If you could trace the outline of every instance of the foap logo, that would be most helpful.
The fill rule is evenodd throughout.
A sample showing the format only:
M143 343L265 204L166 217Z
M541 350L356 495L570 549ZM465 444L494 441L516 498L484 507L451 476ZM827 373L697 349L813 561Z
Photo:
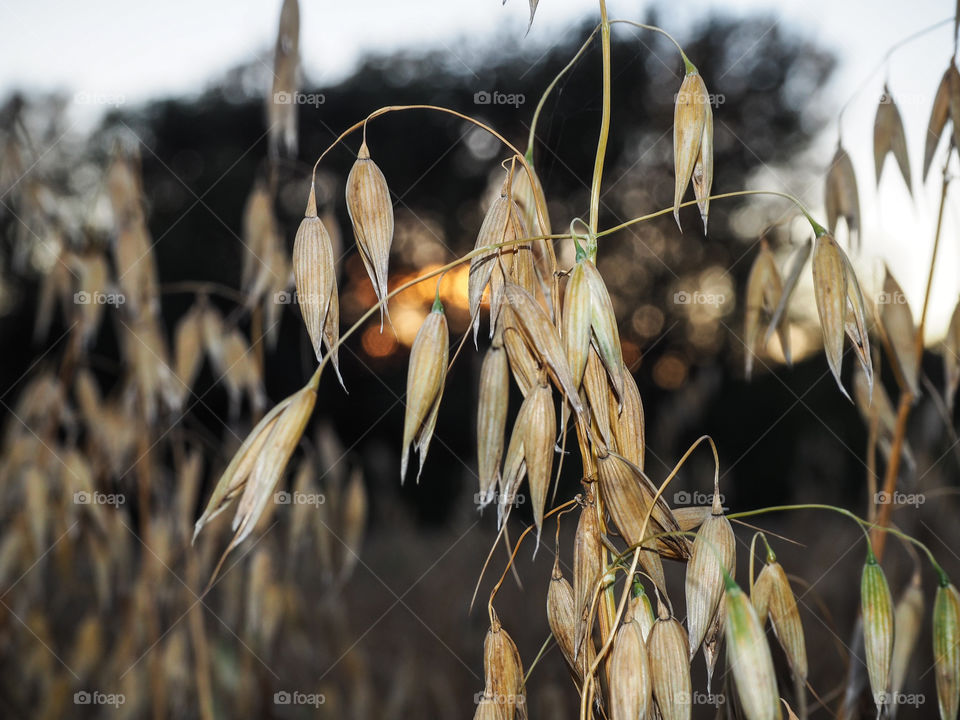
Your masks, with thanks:
M501 497L500 492L495 488L485 492L479 492L474 494L474 503L479 507L483 507L490 504L499 504ZM507 502L503 503L515 506L519 506L525 504L525 496L522 494L515 494L511 502Z
M925 495L918 493L904 493L900 491L895 491L891 493L881 491L876 493L874 497L875 504L883 504L902 505L918 507L925 503Z
M74 294L74 303L78 305L110 305L117 306L125 304L126 300L125 295L121 293L107 293L96 291L91 292L87 291L79 291Z
M119 507L125 504L125 496L121 494L105 493L97 491L92 492L84 491L76 491L73 496L73 503L79 505L111 505Z
M299 505L318 506L325 503L325 495L318 493L306 493L297 491L293 492L279 491L274 494L274 503L282 505Z
M903 293L898 291L890 293L882 292L877 295L876 301L878 305L903 305L907 304L907 300Z
M325 103L325 95L318 93L305 93L294 91L296 92L280 92L274 93L273 100L275 104L286 105L311 105L316 108Z
M95 705L119 707L125 703L125 695L121 693L105 693L97 690L91 691L82 690L74 693L73 700L75 705Z
M497 90L489 91L482 90L474 93L474 103L477 105L510 105L517 108L525 103L525 95L521 93L505 93Z
M275 705L289 705L312 706L316 708L325 703L325 696L321 693L306 693L298 691L283 691L275 692L273 700Z
M521 694L516 695L512 694L504 694L481 691L474 694L474 704L477 705L484 701L500 705L524 706L525 702L525 696Z
M117 107L125 104L126 100L123 94L100 93L84 91L80 91L74 95L74 102L83 105L103 105Z
M274 303L284 305L298 304L298 299L297 292L283 291L279 291L274 294Z
M699 691L694 691L690 694L684 693L677 693L678 704L703 705L717 707L725 704L726 700L725 695L718 693L706 693Z
M674 97L675 103L696 104L708 104L716 108L725 103L725 95L710 93L704 95L697 93L677 92Z
M717 307L726 301L725 295L721 293L706 293L698 291L689 292L689 291L682 290L674 293L674 303L680 305L701 305Z
M714 501L714 493L705 493L698 491L690 491L681 490L674 493L674 505L681 506L703 506L712 505ZM722 506L725 501L724 494L717 494L717 499Z
M875 701L878 705L902 705L911 706L918 709L920 705L925 704L925 695L917 693L913 693L909 694L897 692L893 693L887 692L881 692L876 694Z

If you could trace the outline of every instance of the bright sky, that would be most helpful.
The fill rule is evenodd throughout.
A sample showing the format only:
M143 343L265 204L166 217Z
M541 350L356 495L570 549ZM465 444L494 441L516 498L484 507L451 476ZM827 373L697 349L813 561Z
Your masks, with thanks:
M6 31L0 55L0 96L15 88L28 92L56 90L135 102L158 96L199 91L229 68L256 55L269 65L281 0L166 0L162 3L98 0L69 4L60 0L0 1L0 24ZM886 72L879 70L844 115L844 141L857 169L863 218L865 256L857 263L867 285L879 274L877 256L885 258L905 290L915 314L920 310L939 193L938 170L920 187L922 145L933 95L952 51L951 25L946 25L897 51L889 64L889 83L905 123L915 188L915 203L907 194L891 157L878 194L873 176L872 123ZM464 40L477 41L510 28L526 27L527 0L458 0L355 0L348 2L301 0L301 48L306 76L321 86L339 80L365 52L415 46L461 51ZM949 0L876 1L800 0L709 0L702 2L659 4L661 24L683 41L685 30L712 11L742 16L763 13L789 30L815 37L840 55L840 66L827 97L837 107L870 75L888 47L914 32L952 15L956 4ZM931 336L943 330L960 291L957 205L954 197L948 208L931 312ZM527 41L543 45L572 28L586 13L597 13L593 0L541 0L536 20ZM649 3L632 0L607 0L611 17L641 19ZM837 132L830 128L817 155L826 170L832 155ZM773 187L804 192L811 202L821 201L821 189ZM90 117L97 107L77 104L76 118ZM721 168L717 168L715 190L723 189Z

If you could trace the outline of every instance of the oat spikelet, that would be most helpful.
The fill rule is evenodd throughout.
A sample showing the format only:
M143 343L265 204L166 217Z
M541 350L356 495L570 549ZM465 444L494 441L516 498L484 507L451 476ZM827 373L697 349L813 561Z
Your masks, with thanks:
M893 154L909 191L912 195L911 174L907 150L905 133L901 116L898 108L891 95L888 87L884 85L883 93L876 114L874 126L874 155L877 184L879 184L885 158L888 153Z
M801 685L805 684L808 673L808 663L804 636L798 607L786 573L772 552L768 552L768 562L761 571L754 586L754 595L751 599L761 622L769 615L777 639L783 649L795 678L799 680Z
M619 454L642 470L644 466L645 446L645 423L643 405L635 380L627 367L623 366L622 371L624 393L619 408L615 396L609 394L611 432L614 440L614 450Z
M725 632L728 662L733 673L744 714L748 720L780 720L781 712L774 668L770 651L762 625L750 600L730 577L726 575L726 619Z
M394 233L394 216L390 193L384 175L371 158L365 140L359 151L357 159L348 176L346 188L346 201L349 215L353 225L358 249L378 299L381 303L381 332L384 316L389 320L389 313L385 300L388 290L388 272L389 256Z
M575 386L579 388L582 382L590 347L591 329L591 315L592 307L590 291L586 277L585 264L590 260L585 260L577 263L572 270L565 289L561 330L565 351Z
M941 719L946 720L956 719L960 702L960 594L952 583L939 586L935 598L933 614L933 638L937 693Z
M273 80L270 97L268 101L268 114L271 155L276 156L281 148L290 156L296 155L297 146L297 115L298 105L294 103L294 95L298 88L297 78L299 66L299 8L297 0L284 0L281 13L275 50Z
M920 571L915 571L910 583L902 594L896 605L894 615L894 643L891 670L891 694L896 698L903 689L903 685L912 655L922 627L924 612L924 599Z
M692 176L692 184L706 235L707 231L710 196L713 178L713 115L709 96L705 108L705 119L703 132L696 164Z
M577 656L577 637L579 622L573 588L560 572L558 555L555 561L547 596L547 615L548 623L560 649L578 685L582 683L587 670L592 666L595 658L595 650L592 639L588 639L584 651Z
M540 354L543 363L549 367L558 386L565 395L565 399L579 416L583 411L583 407L558 334L540 305L528 292L518 285L507 281L504 287L504 296L513 311L528 347Z
M627 618L618 630L612 647L609 667L610 679L610 707L612 720L643 720L647 717L652 695L652 681L648 655L641 628L638 622Z
M679 210L684 194L699 160L702 172L700 183L701 188L706 187L712 180L712 156L708 158L701 156L704 135L707 129L707 117L709 111L709 97L703 80L696 68L687 63L687 71L676 98L675 105L673 137L675 170L674 216L679 228ZM701 213L706 226L706 205L701 207ZM708 153L712 150L712 136L706 149ZM708 127L712 131L712 117ZM710 171L709 179L707 175L708 167Z
M851 158L839 144L830 166L825 184L826 196L826 210L829 229L831 233L836 232L838 218L843 218L846 223L852 246L859 246L860 210L856 178ZM852 239L856 233L857 241L855 245Z
M652 693L662 720L690 720L692 701L690 670L688 660L688 640L682 625L662 608L658 619L653 625L647 643L647 647L652 679Z
M955 140L955 145L960 146L956 139L960 130L957 123L960 118L960 73L957 68L955 63L952 59L950 64L943 76L936 92L926 135L923 172L923 180L926 180L935 153L948 118L952 121Z
M574 658L581 658L581 649L586 638L588 645L593 645L589 638L592 625L591 618L588 617L594 586L603 571L603 549L596 506L592 502L582 507L574 542L574 566L573 587L577 625L574 649Z
M878 709L887 701L889 688L894 636L894 621L893 604L888 584L882 569L872 551L868 550L867 560L863 570L861 582L861 607L866 663L873 697Z
M321 348L331 302L331 293L335 291L336 280L331 242L328 232L317 215L315 190L312 184L306 210L296 234L293 251L293 268L300 310L317 359L321 360ZM339 318L330 318L331 322L339 325Z
M503 346L494 344L486 352L480 374L477 425L479 491L479 503L482 508L494 499L494 490L500 477L500 464L503 454L509 395L509 372L506 352Z
M911 310L902 289L885 265L884 271L883 292L878 302L877 308L879 320L878 327L893 350L893 360L900 376L906 383L914 397L918 397L919 391L916 337L916 331Z
M690 646L689 654L692 659L704 638L717 612L724 587L724 575L732 572L735 561L735 538L731 525L723 513L716 487L712 512L700 528L694 541L686 571L685 593L687 602L687 620Z
M840 375L843 351L843 340L845 332L850 336L871 386L873 381L872 364L869 351L869 341L866 330L862 295L855 275L846 256L829 233L817 237L813 255L813 277L815 294L824 342L824 347L830 369L841 390L849 400L849 395L843 386Z
M745 351L745 377L750 380L755 355L760 349L761 321L763 317L771 317L780 302L783 289L781 279L775 260L766 240L762 240L760 249L749 274L746 291L746 308L744 337ZM785 355L789 358L789 335L786 328L781 328L780 339Z
M418 481L434 430L444 385L449 353L449 332L442 304L437 297L434 303L432 311L428 314L414 340L409 361L401 463L401 482L405 479L411 442L419 454Z
M491 608L491 626L484 641L484 664L486 689L493 695L495 701L501 705L501 712L504 720L513 720L514 717L526 718L523 671L519 653L511 637L502 627L495 611Z

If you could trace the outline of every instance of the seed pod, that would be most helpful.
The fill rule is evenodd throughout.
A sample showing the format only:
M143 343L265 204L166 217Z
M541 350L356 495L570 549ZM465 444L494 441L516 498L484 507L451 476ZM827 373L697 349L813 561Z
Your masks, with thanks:
M915 571L910 583L904 591L896 605L894 615L894 642L891 669L891 694L895 699L902 690L907 670L921 630L924 612L924 598L919 570Z
M639 622L627 619L617 631L611 651L609 674L610 711L612 720L642 720L647 717L652 691L652 682L647 651Z
M724 574L732 573L735 562L736 541L731 525L723 513L715 486L714 501L711 516L705 521L696 536L687 566L685 588L687 606L689 638L689 655L691 660L702 642L717 612L718 606L724 587Z
M525 290L516 284L507 282L504 289L506 299L514 313L528 347L540 354L543 364L549 366L557 386L566 395L565 399L579 416L583 413L583 407L559 337L554 327L537 301Z
M618 455L611 453L598 459L598 482L605 506L629 545L636 546L644 539L640 535L645 516L658 489L641 470ZM647 528L646 537L656 534L681 532L679 526L669 506L661 496L657 500ZM668 536L657 540L657 548L661 554L672 559L687 559L690 554L690 544L684 537Z
M497 334L501 337L503 346L506 351L511 372L517 385L524 397L528 394L531 388L536 387L538 374L538 364L526 342L523 333L512 309L507 305L501 308L494 340L494 345L497 341Z
M485 289L490 286L490 324L492 337L499 317L504 281L503 268L513 264L514 246L510 246L471 258L468 280L468 307L473 324L475 345L479 328L479 308ZM525 235L521 213L511 196L511 178L508 172L499 195L487 210L475 243L475 250L510 242Z
M493 498L494 489L500 477L500 463L502 458L509 397L509 376L506 350L501 346L492 345L486 352L480 374L477 425L479 490L479 503L481 508L487 505Z
M297 90L297 82L299 63L299 36L300 20L298 0L285 0L282 6L275 49L271 98L267 105L269 143L271 159L278 156L282 149L290 158L296 155L298 130L297 125L298 106L293 101L293 95Z
M342 585L350 577L360 558L360 553L367 520L368 505L367 494L360 469L356 467L352 473L343 497L341 526L343 534L341 545L343 549L339 581Z
M781 716L779 697L771 655L761 623L749 599L728 575L725 579L726 585L726 607L727 617L725 627L728 663L733 673L741 705L747 720L778 720Z
M798 282L799 278L813 247L813 242L809 238L804 244L795 250L789 264L789 271L784 280L780 299L771 317L764 342L768 343L774 331L781 332L781 344L785 346L785 338L789 337L785 324L787 307ZM788 365L792 362L788 355L786 359Z
M578 685L582 683L587 670L592 666L595 658L595 650L592 639L588 638L583 652L577 656L577 637L579 622L573 588L567 580L563 577L559 567L559 555L555 561L547 596L547 617L550 628Z
M642 470L644 466L645 444L645 423L642 401L635 381L628 368L624 366L622 372L624 393L618 410L616 398L612 394L608 395L610 408L609 412L611 431L614 441L614 450L619 454Z
M644 642L648 640L649 634L656 619L649 597L646 593L642 583L635 579L633 588L634 593L629 602L628 610L628 614L631 619L639 624Z
M610 377L611 382L618 397L622 399L623 391L622 370L623 366L622 353L615 315L611 299L601 275L594 264L588 260L583 260L584 276L590 294L591 304L590 326L592 333L591 340Z
M892 359L899 375L916 398L919 394L916 331L911 310L902 289L885 265L884 272L883 292L877 305L879 329L892 349Z
M305 424L304 414L308 416L316 396L309 386L283 400L264 416L245 439L218 481L204 511L195 524L192 542L194 542L201 529L227 508L231 501L243 492L254 470L258 459L268 448L268 440L272 440L275 431L282 425L288 426L276 437L281 439L291 434L291 428L295 428L301 421Z
M175 357L175 374L181 384L178 407L182 406L199 372L203 357L202 352L202 340L201 314L200 309L195 305L184 315L180 319L176 327L174 343Z
M692 177L692 184L706 235L711 191L713 178L713 115L709 95L705 108L705 122L697 160Z
M662 608L659 619L653 625L647 643L648 656L652 680L652 694L663 720L690 720L692 701L690 670L688 660L688 640L682 625Z
M943 344L944 370L945 381L944 386L945 402L952 413L957 388L960 383L960 302L958 302L951 317Z
M773 554L768 553L768 562L761 571L754 586L754 595L751 599L761 624L765 621L768 612L778 641L783 649L795 677L804 685L808 674L808 663L803 630L798 607L787 576Z
M389 257L394 231L394 213L389 190L384 175L371 158L365 140L358 153L358 157L348 176L346 187L346 200L348 212L352 222L358 247L361 257L378 299L381 303L381 332L385 314L389 322L389 313L385 300L387 294Z
M592 625L592 618L588 618L595 584L603 571L603 550L596 507L592 502L582 507L575 536L574 549L574 566L573 587L577 625L574 649L574 657L579 659L585 638L589 638Z
M610 407L613 394L610 389L607 375L595 348L591 346L588 355L588 360L583 379L583 389L590 411L591 418L595 426L595 443L598 452L605 452L612 444L611 440L612 436L610 425L611 417L611 411ZM616 413L616 406L612 411Z
M825 186L826 190L826 210L829 230L832 234L836 231L837 221L841 217L845 220L850 238L857 232L857 240L859 245L860 211L856 178L851 158L839 144L828 172Z
M588 261L576 262L565 289L561 331L565 351L575 386L579 388L582 382L590 347L592 303L584 266Z
M889 588L885 576L872 551L868 550L867 560L863 570L861 582L861 608L866 662L873 698L879 709L888 697L894 634L894 623L893 604Z
M510 635L502 628L495 612L491 609L491 626L484 641L484 663L486 688L491 692L498 703L502 703L503 720L511 720L517 715L524 718L526 714L524 691L524 677L519 653Z
M759 350L758 343L760 336L761 316L771 317L780 301L782 290L782 282L773 256L765 239L762 239L760 249L749 274L746 292L746 306L744 340L745 348L745 376L750 380L755 353ZM780 340L786 357L789 357L789 335L786 328L781 328Z
M712 691L712 680L720 653L726 622L726 599L725 595L719 600L717 611L710 626L707 631L703 641L703 650L707 679L707 691L709 695Z
M533 164L528 161L532 183L528 174L522 167L514 172L512 184L512 195L520 211L523 225L533 235L550 236L552 232L549 215L546 210L546 202L542 186ZM552 239L537 239L532 242L536 270L541 286L545 288L544 293L552 317L554 313L548 286L557 267L557 262ZM538 212L538 207L543 210Z
M332 287L330 294L329 304L324 325L323 334L324 343L330 356L330 362L341 386L346 388L339 367L339 304L336 272L333 272Z
M419 478L434 430L445 381L449 352L449 333L443 307L438 298L417 334L412 347L409 361L401 463L401 482L405 478L410 446L412 442L420 457L417 479Z
M940 715L943 720L951 720L957 717L960 700L960 594L954 584L942 585L938 587L935 599L933 614L933 639L936 674L936 682Z
M684 194L698 161L701 160L702 167L706 170L706 160L701 158L701 148L706 127L709 99L705 85L697 69L688 63L686 74L676 97L675 106L673 139L674 149L675 174L674 215L679 228L679 210ZM712 156L708 162L712 169ZM712 140L709 144L712 149Z
M898 108L885 84L882 96L876 114L874 126L874 155L877 184L879 184L885 158L888 153L893 153L909 192L912 194L911 174L908 156L903 122Z
M869 341L866 330L863 298L854 272L846 256L831 235L823 234L817 237L813 257L813 274L814 288L824 341L824 347L830 369L841 390L849 400L849 395L842 384L840 376L842 361L844 332L850 337L871 388L873 381L872 362L869 351Z
M923 179L925 181L948 117L953 121L954 144L960 148L960 127L960 111L960 75L953 59L944 74L939 85L935 96L927 131L924 156Z
M538 530L538 547L544 507L551 474L553 450L556 432L556 422L551 392L544 376L537 387L525 398L516 419L504 464L500 501L498 508L498 520L503 523L516 499L517 490L525 475L529 476L530 491L534 517Z

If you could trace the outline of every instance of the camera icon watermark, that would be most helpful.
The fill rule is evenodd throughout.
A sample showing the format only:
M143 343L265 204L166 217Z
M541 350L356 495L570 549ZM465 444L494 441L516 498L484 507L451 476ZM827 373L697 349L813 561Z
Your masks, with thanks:
M893 693L889 692L880 692L875 695L874 701L878 705L902 705L911 706L918 709L920 705L925 704L925 695L918 693L911 693L909 694L898 692Z
M496 488L486 492L478 492L474 494L474 504L478 507L483 507L490 504L498 504L503 496ZM513 496L512 501L504 503L518 507L522 505L527 501L525 495L517 493ZM505 500L509 500L509 498L502 498Z
M884 505L888 504L897 505L905 505L919 507L925 503L925 496L920 493L904 493L900 491L895 491L891 493L881 491L874 494L874 503L878 505Z
M491 702L498 705L502 705L523 706L526 702L524 694L511 694L495 693L484 691L479 691L474 694L474 704L478 705L482 702Z
M706 293L698 291L688 292L690 291L682 290L674 293L673 300L675 304L682 305L700 305L718 307L726 301L725 295L721 293Z
M124 494L104 493L97 491L90 492L88 491L76 491L73 496L73 503L79 505L112 505L118 507L125 504L125 498Z
M105 93L82 91L75 93L73 98L74 102L81 105L103 105L117 107L126 104L126 99L123 94Z
M73 699L74 705L98 705L118 707L125 704L125 695L121 693L105 693L97 690L91 691L82 690L74 693Z
M325 95L321 93L303 93L298 91L290 92L281 91L274 93L273 98L274 104L285 105L311 105L316 108L325 103Z
M275 705L291 705L312 706L316 708L325 703L325 696L321 693L306 693L298 691L289 691L284 690L274 693L273 700Z
M274 494L274 503L281 505L307 505L317 507L325 503L325 495L318 493L312 493L279 491Z
M725 94L709 93L705 95L697 93L677 92L674 97L675 103L694 104L700 105L707 104L716 108L725 103Z
M681 490L674 493L673 497L674 505L679 506L703 506L712 505L715 497L713 493L706 493L698 491L691 491ZM725 496L721 493L716 496L722 506L725 502Z
M126 301L125 295L121 293L107 293L96 291L91 292L87 291L79 291L73 294L74 304L81 305L109 305L118 306L124 304Z
M497 90L489 91L483 90L474 93L474 104L479 105L510 105L517 108L525 103L525 95L522 93L505 93Z

